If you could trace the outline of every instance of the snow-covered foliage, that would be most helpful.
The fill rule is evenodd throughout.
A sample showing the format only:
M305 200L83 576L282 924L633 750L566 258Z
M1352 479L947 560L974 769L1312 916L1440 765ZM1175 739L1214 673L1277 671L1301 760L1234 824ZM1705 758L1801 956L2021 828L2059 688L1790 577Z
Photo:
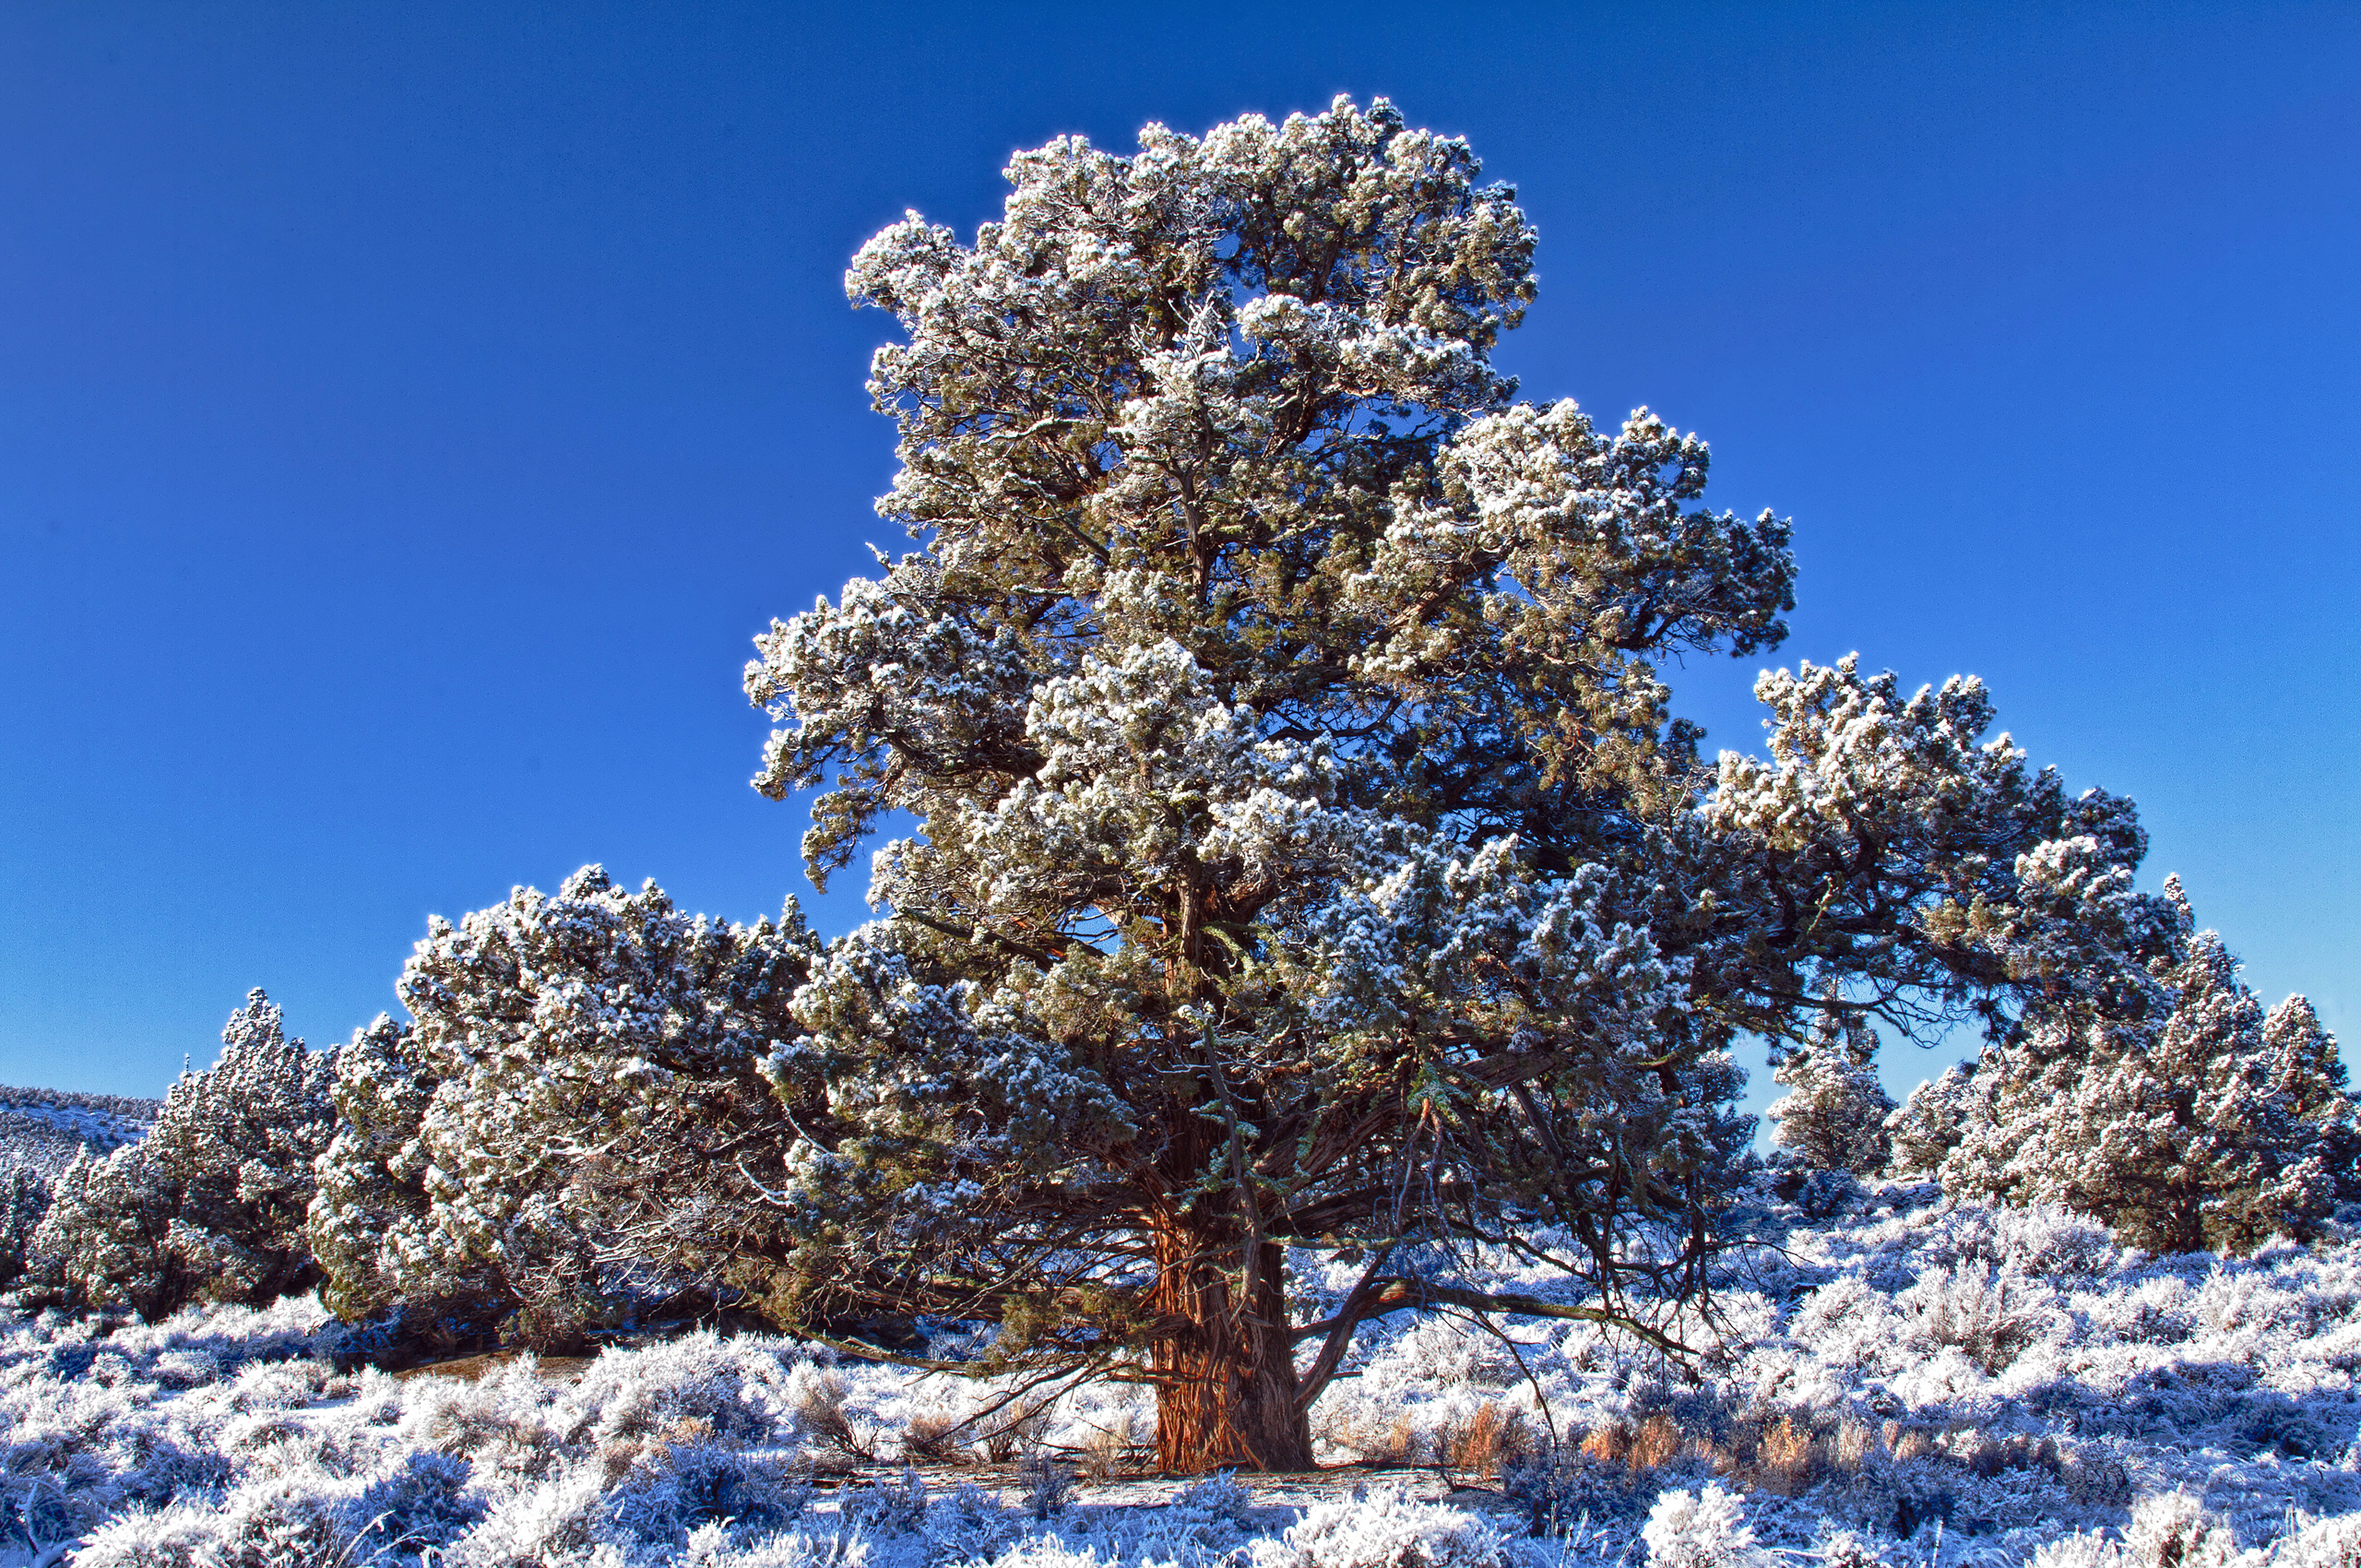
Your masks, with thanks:
M2130 1016L2075 1004L2042 1010L2019 1038L1987 1052L1971 1082L1933 1085L1904 1116L1914 1162L1932 1167L1953 1194L2066 1205L2106 1219L2126 1243L2168 1251L2226 1247L2248 1251L2276 1235L2310 1235L2353 1182L2356 1121L2335 1042L2300 995L2266 1014L2217 933L2195 932L2177 883L2167 883L2179 927L2174 944L2151 966L2161 1001Z
M23 1276L31 1254L31 1242L49 1208L52 1195L49 1182L41 1170L29 1165L0 1164L0 1290L13 1286Z
M1758 1550L1740 1499L1710 1482L1698 1493L1678 1489L1666 1491L1655 1502L1641 1532L1650 1568L1764 1568L1771 1559Z
M781 921L743 926L683 913L653 883L626 893L593 865L569 877L553 897L528 887L457 922L434 920L397 986L411 1023L379 1018L341 1051L334 1091L340 1125L324 1161L310 1230L337 1310L356 1317L400 1304L413 1325L454 1318L504 1319L506 1337L544 1347L572 1343L590 1325L617 1325L649 1301L724 1275L743 1249L761 1244L743 1230L770 1211L759 1199L791 1135L758 1067L792 1030L784 1012L814 945L790 899Z
M1608 428L1571 403L1521 404L1489 356L1535 297L1534 230L1465 145L1342 99L1322 114L1240 119L1195 138L1151 125L1130 157L1066 137L1013 160L1005 211L967 241L911 213L860 249L846 286L902 329L872 361L872 399L898 422L900 472L879 505L919 547L758 637L745 691L777 721L755 784L773 797L819 789L805 854L815 877L845 866L889 813L919 827L875 853L870 896L884 916L820 959L769 1068L795 1128L787 1168L765 1194L800 1240L765 1300L798 1326L934 1317L998 1324L1003 1355L1080 1366L1115 1346L1162 1391L1160 1450L1173 1466L1299 1465L1311 1441L1301 1413L1360 1320L1401 1311L1501 1306L1394 1269L1395 1249L1442 1235L1562 1238L1530 1260L1589 1282L1592 1312L1637 1321L1703 1284L1744 1159L1730 1046L1742 1032L1795 1041L1816 1011L1910 1029L1973 1016L2006 1035L2032 993L2146 992L2142 960L2164 919L2130 882L2145 843L2129 802L2028 769L1974 680L1916 693L1847 661L1765 675L1770 755L1705 766L1656 672L1664 659L1775 647L1793 600L1788 525L1703 507L1709 450L1644 410ZM1285 1244L1327 1245L1369 1260L1300 1382L1276 1271ZM1873 1158L1873 1107L1846 1104L1842 1163Z
M171 1087L146 1138L98 1158L86 1147L54 1181L48 1210L30 1249L69 1299L101 1307L126 1307L152 1320L196 1300L261 1302L308 1285L316 1276L303 1233L303 1216L315 1184L314 1164L334 1128L328 1093L333 1060L284 1037L279 1010L256 988L224 1026L221 1056L208 1071L185 1073Z
M303 1297L262 1309L201 1305L154 1325L49 1316L0 1321L0 1553L74 1551L77 1564L422 1562L493 1564L1070 1568L1747 1568L1809 1556L1844 1568L2350 1568L2361 1541L2360 1242L2344 1235L2240 1258L2131 1253L2068 1211L1947 1203L1929 1183L1866 1186L1827 1224L1773 1210L1777 1247L1731 1260L1716 1318L1681 1325L1699 1356L1688 1376L1656 1350L1589 1324L1511 1319L1510 1342L1441 1318L1373 1324L1311 1413L1324 1460L1442 1461L1464 1488L1443 1498L1432 1472L1404 1471L1357 1492L1348 1479L1217 1478L1194 1484L1097 1479L1044 1487L1067 1460L1120 1471L1128 1458L1098 1441L1145 1412L1136 1385L1085 1385L1009 1419L1015 1378L973 1385L774 1337L695 1335L567 1362L519 1355L393 1376L355 1360L367 1339ZM1460 1262L1492 1289L1551 1289L1553 1282L1505 1254L1505 1274ZM1299 1289L1333 1301L1347 1271L1299 1253ZM1530 1506L1545 1469L1551 1506Z
M1888 1161L1889 1143L1885 1122L1895 1110L1871 1065L1877 1043L1873 1033L1857 1018L1849 1021L1833 1007L1824 1014L1809 1037L1774 1066L1772 1076L1790 1092L1767 1109L1767 1117L1776 1125L1775 1141L1812 1168L1864 1175L1878 1172Z

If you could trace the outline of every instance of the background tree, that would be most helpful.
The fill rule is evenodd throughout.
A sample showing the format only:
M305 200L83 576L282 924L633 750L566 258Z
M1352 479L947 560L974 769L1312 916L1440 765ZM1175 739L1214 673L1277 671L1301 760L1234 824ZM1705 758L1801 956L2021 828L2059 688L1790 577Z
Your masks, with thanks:
M14 1287L26 1274L34 1237L51 1202L51 1183L40 1170L25 1163L0 1164L0 1290Z
M899 424L901 471L879 506L921 546L761 637L746 690L778 720L757 785L772 795L825 785L804 848L815 880L845 865L889 812L920 826L876 853L871 896L890 915L833 944L793 1004L800 1031L769 1063L791 1126L770 1311L807 1329L872 1312L997 1323L996 1360L1149 1382L1167 1468L1309 1464L1307 1408L1368 1317L1443 1305L1642 1321L1701 1288L1745 1134L1726 1046L1742 1029L1797 1039L1820 1004L1908 1028L1978 1013L2000 1029L2024 991L2110 965L2142 918L2125 870L2143 847L2128 804L2027 772L1972 681L1908 697L1848 663L1765 678L1773 754L1704 770L1651 659L1775 645L1794 576L1784 522L1702 510L1707 448L1643 411L1603 434L1573 404L1520 405L1488 353L1533 297L1534 230L1465 146L1342 100L1320 116L1239 120L1194 139L1151 125L1130 159L1066 137L1014 159L1005 214L967 244L911 215L861 249L847 288L904 329L872 362L872 397ZM1410 1244L1460 1238L1496 1243L1582 1283L1585 1302L1482 1294L1436 1282ZM1359 1249L1365 1273L1327 1320L1291 1320L1283 1275L1287 1246Z
M310 1225L334 1308L350 1318L400 1303L415 1325L481 1326L495 1319L504 1338L547 1347L564 1346L702 1284L727 1284L728 1261L752 1250L731 1227L772 1216L755 1198L763 1171L776 1171L789 1132L757 1065L790 1032L784 1007L814 946L790 900L782 921L741 926L681 912L654 883L626 893L595 865L571 875L554 896L519 887L505 903L428 928L397 985L411 1024L379 1019L341 1055L334 1095L343 1123L323 1163Z
M1978 1075L1969 1063L1955 1063L1936 1078L1922 1082L1902 1105L1889 1115L1884 1128L1890 1147L1888 1170L1895 1174L1935 1175L1975 1119L1982 1114L1977 1104L1988 1095L1991 1080L1988 1075Z
M1889 1150L1885 1119L1896 1109L1873 1071L1876 1036L1858 1014L1849 1019L1833 1008L1825 1011L1809 1037L1774 1065L1773 1077L1791 1091L1765 1111L1776 1129L1774 1140L1816 1169L1871 1174L1885 1165Z
M2341 1182L2351 1183L2355 1113L2334 1043L2299 996L2266 1016L2217 933L2196 932L2177 880L2166 882L2177 921L2174 940L2152 966L2161 1002L2138 1017L2111 1016L2073 1001L2044 1008L2021 1037L1984 1058L1957 1143L1939 1168L1946 1190L1998 1201L2062 1203L2106 1221L2124 1243L2163 1252L2251 1249L2276 1235L2309 1236L2335 1205Z
M172 1085L147 1137L96 1159L85 1152L57 1178L49 1211L34 1238L32 1250L53 1263L72 1296L100 1306L126 1306L150 1321L197 1300L261 1303L310 1286L317 1277L303 1235L304 1213L315 1185L314 1164L333 1133L332 1059L284 1037L280 1011L258 987L226 1023L220 1057L209 1071L184 1074Z

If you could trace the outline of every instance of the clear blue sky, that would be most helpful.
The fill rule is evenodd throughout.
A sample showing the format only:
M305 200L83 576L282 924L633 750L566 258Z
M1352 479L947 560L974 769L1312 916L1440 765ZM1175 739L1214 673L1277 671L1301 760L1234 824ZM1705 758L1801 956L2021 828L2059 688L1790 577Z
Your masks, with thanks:
M256 983L318 1044L378 1013L429 911L456 915L594 859L697 908L748 920L799 887L800 814L749 790L765 725L738 693L750 635L865 568L891 446L860 385L885 319L848 310L838 279L859 242L909 206L966 230L997 210L1006 154L1067 131L1123 150L1146 119L1185 127L1387 93L1418 123L1465 136L1540 225L1542 299L1501 356L1536 397L1574 396L1608 417L1643 401L1714 442L1717 502L1796 519L1802 601L1780 662L1859 651L1913 683L1977 671L2034 756L2139 799L2154 835L2150 881L2177 869L2269 997L2305 989L2347 1039L2359 1034L2361 704L2353 676L2361 484L2361 8L2254 6L1021 6L73 4L0 10L0 1081L154 1094ZM1677 672L1684 705L1726 746L1760 741L1745 691L1759 659ZM813 908L825 930L860 918L857 888ZM1906 1089L1929 1059L1902 1051L1887 1075Z

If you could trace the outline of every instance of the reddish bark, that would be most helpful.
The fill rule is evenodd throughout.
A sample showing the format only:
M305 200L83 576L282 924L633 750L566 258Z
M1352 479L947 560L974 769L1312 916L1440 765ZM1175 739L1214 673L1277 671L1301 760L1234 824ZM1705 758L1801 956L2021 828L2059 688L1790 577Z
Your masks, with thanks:
M1168 1473L1195 1473L1232 1467L1264 1471L1307 1470L1314 1467L1307 1417L1297 1406L1298 1389L1283 1293L1283 1253L1275 1243L1254 1244L1231 1229L1193 1225L1178 1216L1155 1229L1157 1277L1148 1301L1162 1332L1150 1349L1149 1369L1157 1394L1157 1465ZM1242 1301L1234 1286L1241 1265L1252 1262Z

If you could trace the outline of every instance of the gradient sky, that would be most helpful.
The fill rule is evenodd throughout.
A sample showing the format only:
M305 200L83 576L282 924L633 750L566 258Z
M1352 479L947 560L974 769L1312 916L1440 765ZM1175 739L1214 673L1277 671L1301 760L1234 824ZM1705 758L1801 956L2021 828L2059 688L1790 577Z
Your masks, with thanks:
M1515 182L1542 235L1540 303L1499 356L1536 398L1574 396L1608 422L1642 402L1713 441L1717 505L1792 516L1802 575L1786 663L1856 650L1913 683L1976 671L2034 758L2139 799L2153 835L2148 883L2176 869L2268 1000L2300 988L2355 1036L2361 703L2352 673L2361 490L2361 8L1289 6L837 7L458 4L141 6L82 0L0 9L0 1082L156 1094L255 983L317 1044L373 1017L430 911L457 915L594 860L695 908L750 920L797 890L824 931L862 919L857 884L815 901L798 869L802 815L748 789L766 726L738 689L751 635L866 568L892 445L860 383L887 320L846 307L840 270L860 241L910 206L966 232L998 209L1007 154L1067 131L1122 151L1151 118L1185 129L1383 93ZM1675 671L1681 704L1724 746L1760 742L1747 689L1761 659ZM1944 1058L1901 1048L1884 1071L1904 1091Z

